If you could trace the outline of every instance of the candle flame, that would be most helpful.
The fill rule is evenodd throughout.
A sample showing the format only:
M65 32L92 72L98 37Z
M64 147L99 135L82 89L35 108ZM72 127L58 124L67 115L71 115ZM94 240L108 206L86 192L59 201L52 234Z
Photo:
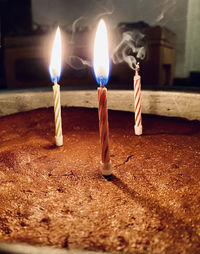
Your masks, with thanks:
M99 23L97 28L96 35L94 43L94 49L93 64L93 68L96 80L98 84L103 86L107 84L109 77L109 68L110 70L109 61L108 42L106 25L105 24L105 23L102 18Z
M49 71L52 82L58 82L60 78L61 72L61 40L60 29L58 26L56 33L52 49L51 59L49 67Z

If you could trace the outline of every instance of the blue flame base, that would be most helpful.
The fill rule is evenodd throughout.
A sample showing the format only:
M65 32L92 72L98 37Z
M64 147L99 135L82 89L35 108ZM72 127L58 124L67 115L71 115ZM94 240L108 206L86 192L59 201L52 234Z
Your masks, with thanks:
M58 77L51 77L51 79L52 83L59 82L60 78Z
M106 86L108 82L108 78L106 77L101 77L103 76L99 77L95 77L97 82L100 86Z
M49 69L49 73L52 83L59 82L61 74L60 72L58 76L57 74L59 73L54 72L53 71L52 76L50 71Z

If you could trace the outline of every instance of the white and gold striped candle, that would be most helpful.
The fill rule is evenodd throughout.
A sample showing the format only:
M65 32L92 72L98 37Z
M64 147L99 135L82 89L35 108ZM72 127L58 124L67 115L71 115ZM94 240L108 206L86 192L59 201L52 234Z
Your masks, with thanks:
M55 141L57 146L62 146L63 144L62 126L61 113L60 93L60 85L55 82L53 87L54 97L54 106L55 124Z
M53 45L51 59L49 70L52 82L54 83L53 87L54 97L54 104L55 124L55 141L57 146L62 146L63 144L62 126L61 113L60 93L60 86L57 82L59 81L61 72L61 41L60 30L58 26L56 33Z

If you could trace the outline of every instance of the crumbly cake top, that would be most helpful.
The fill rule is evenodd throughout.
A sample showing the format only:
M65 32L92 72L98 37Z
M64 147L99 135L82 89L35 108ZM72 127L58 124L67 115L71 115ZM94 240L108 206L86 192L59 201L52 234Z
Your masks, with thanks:
M100 172L100 146L98 128L98 114L96 109L70 108L62 108L64 147L55 147L54 142L54 119L53 108L30 111L0 118L0 240L8 242L21 242L30 244L55 246L69 249L73 248L114 252L120 251L126 253L200 253L200 125L199 121L188 121L183 119L143 115L144 136L134 136L134 114L126 112L109 111L110 141L110 147L113 170L112 177L105 179Z

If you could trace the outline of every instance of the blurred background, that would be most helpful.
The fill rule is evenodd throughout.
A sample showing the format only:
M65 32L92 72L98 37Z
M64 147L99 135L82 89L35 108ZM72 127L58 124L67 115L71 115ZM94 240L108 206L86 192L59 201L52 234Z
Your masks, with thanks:
M110 80L108 85L109 89L133 89L134 64L139 61L143 89L168 90L185 90L200 91L200 0L194 0L72 0L0 0L0 89L18 89L44 87L52 88L48 70L53 40L57 26L61 27L63 49L62 62L62 73L60 83L64 89L96 89L97 86L92 71L92 61L94 36L98 21L102 17L106 22L108 30L110 54L112 58L112 63Z

